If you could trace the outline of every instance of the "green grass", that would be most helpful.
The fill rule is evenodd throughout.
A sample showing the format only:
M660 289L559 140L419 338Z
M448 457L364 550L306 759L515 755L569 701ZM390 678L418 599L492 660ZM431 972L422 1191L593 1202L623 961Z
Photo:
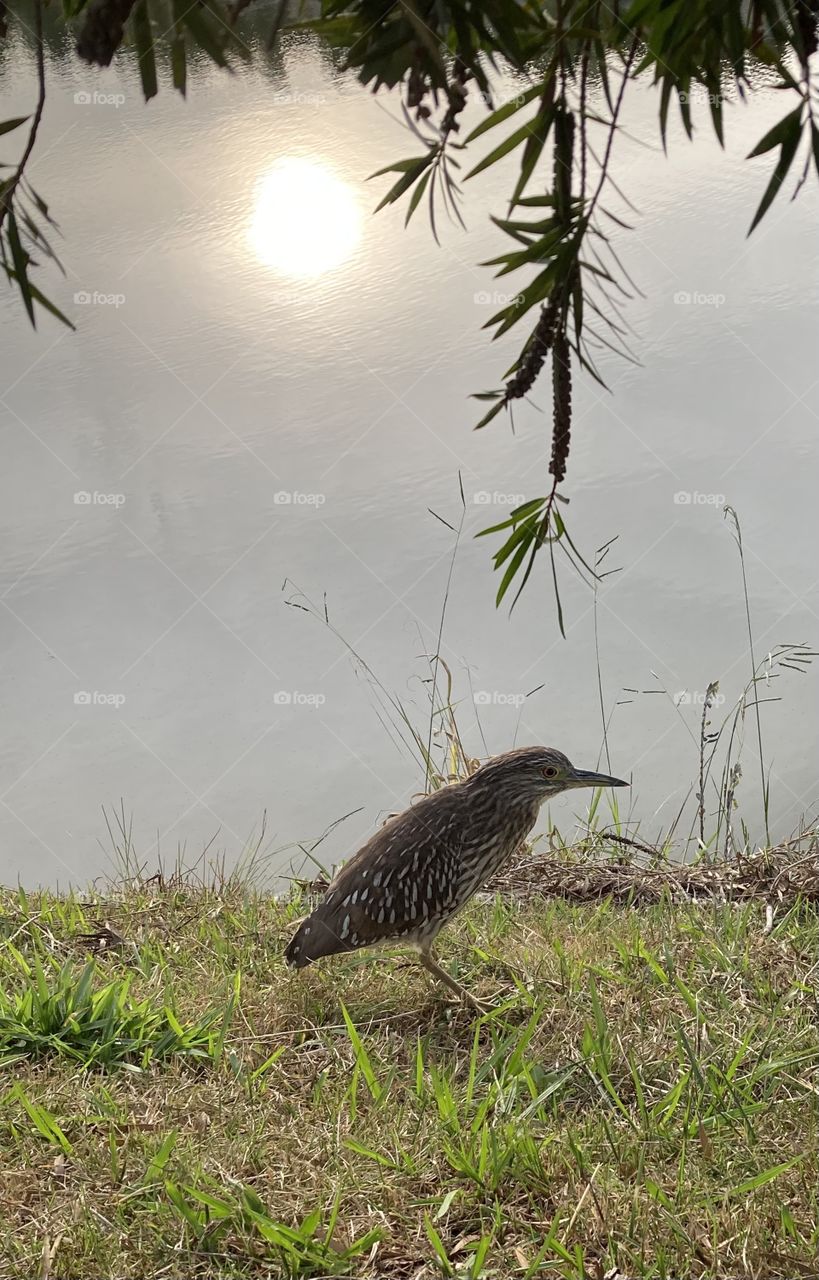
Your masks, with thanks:
M816 1276L819 1041L815 1005L819 926L815 908L797 905L777 916L767 933L763 906L721 904L651 907L477 904L442 937L441 960L496 1010L483 1019L447 1000L414 963L390 956L337 958L297 975L285 969L280 954L300 908L230 886L222 891L149 885L98 900L0 891L0 1274L70 1280L178 1277L502 1277L600 1277L615 1264L626 1277ZM89 960L86 939L104 920L127 944Z

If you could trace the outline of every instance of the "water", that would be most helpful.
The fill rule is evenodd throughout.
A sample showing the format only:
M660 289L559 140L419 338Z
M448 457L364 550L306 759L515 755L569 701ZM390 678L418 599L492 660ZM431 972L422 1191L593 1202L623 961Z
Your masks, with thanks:
M133 814L135 847L151 866L183 845L191 858L209 839L233 861L267 812L265 847L282 870L339 817L357 809L320 847L327 863L346 856L385 813L402 807L421 784L419 769L380 723L374 695L336 634L296 604L308 598L423 723L428 654L435 651L454 538L429 509L458 524L460 471L468 506L450 590L442 652L454 672L462 733L474 754L484 754L473 695L490 752L528 741L558 745L581 767L597 763L601 738L591 594L567 576L563 589L568 637L560 640L545 562L512 617L495 609L489 542L472 536L508 512L507 496L543 494L549 453L547 388L518 410L514 436L500 418L477 435L471 392L498 385L524 334L490 345L480 326L493 310L481 296L515 288L474 266L504 247L486 214L502 211L512 166L501 166L467 184L466 233L447 225L437 249L421 212L405 232L402 208L369 215L386 186L367 174L417 149L395 118L397 104L371 98L312 39L295 38L278 59L230 79L200 65L185 104L168 91L146 107L128 67L94 76L57 40L49 50L49 100L30 176L61 222L66 280L48 274L49 293L78 323L75 335L44 316L33 334L9 291L3 291L0 422L3 433L1 879L79 884L110 869L103 805ZM617 175L642 214L618 245L645 296L628 305L643 367L603 360L613 396L586 382L578 387L569 480L572 531L588 553L618 534L597 612L603 686L613 772L634 776L630 811L648 838L673 819L697 774L698 696L716 678L729 706L750 676L738 552L721 514L721 495L741 513L758 655L777 643L818 640L815 437L819 404L814 325L819 283L813 179L793 206L781 198L750 242L744 236L771 165L742 158L785 107L772 91L727 113L728 155L711 138L704 104L695 147L673 130L668 162L656 146L656 99L647 90L633 99L627 127L650 147L621 139ZM763 707L775 829L782 834L816 811L817 677L789 673L772 688L783 700ZM28 113L35 93L30 52L19 45L2 68L5 116ZM282 190L338 212L311 241L302 216L288 223ZM751 733L740 807L761 834ZM576 795L553 804L551 818L568 831L582 804ZM682 707L646 691L660 688L693 695ZM680 505L676 493L705 495Z

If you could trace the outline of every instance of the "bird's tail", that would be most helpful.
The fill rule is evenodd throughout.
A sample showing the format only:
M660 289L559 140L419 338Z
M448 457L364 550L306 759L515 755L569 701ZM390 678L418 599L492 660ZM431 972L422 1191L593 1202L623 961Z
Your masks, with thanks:
M284 958L288 965L297 969L302 969L317 959L347 949L345 945L325 923L314 913L303 921L285 951Z

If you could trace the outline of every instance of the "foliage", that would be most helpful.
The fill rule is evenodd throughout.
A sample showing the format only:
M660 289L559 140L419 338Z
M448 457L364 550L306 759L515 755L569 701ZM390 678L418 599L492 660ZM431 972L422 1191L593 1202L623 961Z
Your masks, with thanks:
M819 1052L810 978L818 941L816 904L755 903L625 903L548 900L474 902L443 939L446 964L496 1007L484 1018L441 1000L417 965L383 955L341 957L297 975L285 969L281 956L300 904L255 893L249 885L160 884L147 874L119 888L75 895L0 890L0 936L56 980L48 955L78 948L102 919L141 952L146 992L159 983L186 1024L197 1025L238 971L243 978L221 1057L207 1056L192 1071L176 1053L152 1062L150 1070L93 1070L93 1036L80 1057L22 1058L0 1071L0 1163L8 1192L0 1219L0 1278L48 1274L66 1280L113 1274L132 1280L157 1275L275 1277L505 1276L581 1279L618 1270L631 1278L813 1275L817 1248L816 1087ZM20 987L19 961L0 940L0 987Z
M492 218L505 240L501 252L487 263L500 276L521 271L527 278L514 299L487 322L497 339L529 314L537 317L502 385L476 395L487 407L477 426L483 427L530 392L551 359L553 418L550 481L545 495L525 504L494 530L508 533L494 560L501 573L498 604L515 582L519 596L539 551L547 546L554 576L556 550L577 568L579 557L557 505L570 451L572 372L577 367L602 384L599 354L610 349L631 360L623 304L633 290L611 238L629 226L611 204L618 189L610 171L613 149L629 84L641 78L659 89L659 125L664 146L673 102L690 139L695 91L703 90L714 131L723 144L725 92L752 93L752 69L762 64L790 100L788 110L751 151L748 158L777 153L769 180L749 227L754 230L797 165L799 190L813 167L819 175L819 87L810 72L816 48L819 0L639 0L611 5L602 0L552 0L521 4L508 0L321 0L320 16L294 22L339 47L364 86L401 92L404 117L419 150L379 172L394 178L378 208L407 198L407 222L426 198L433 233L437 239L436 207L457 218L461 184L517 151L520 163L505 215ZM146 101L158 93L160 59L167 51L171 84L184 95L191 51L200 51L218 67L231 68L251 51L235 25L252 0L236 0L227 8L212 0L64 0L64 19L75 28L78 54L92 64L107 65L123 43L137 62ZM45 96L41 0L33 3L40 90L32 120L6 120L0 132L30 124L22 159L0 186L0 244L5 273L18 288L32 324L37 304L59 314L29 278L37 253L54 257L43 227L51 222L47 207L25 182L25 167L35 141ZM526 84L517 96L496 106L493 87L501 71L512 72ZM467 151L506 124L512 128L461 177ZM471 95L482 103L486 115L463 141L460 118ZM289 19L288 0L278 0L267 46Z
M60 1056L87 1066L115 1067L126 1063L143 1070L153 1061L174 1054L198 1061L218 1057L224 1032L225 1010L212 1011L193 1025L184 1027L168 1004L156 1006L150 999L135 1000L131 992L132 977L117 977L99 986L96 962L90 961L80 970L70 961L61 966L52 956L35 954L30 961L8 941L5 948L14 977L25 985L15 994L0 990L0 1068L31 1058Z

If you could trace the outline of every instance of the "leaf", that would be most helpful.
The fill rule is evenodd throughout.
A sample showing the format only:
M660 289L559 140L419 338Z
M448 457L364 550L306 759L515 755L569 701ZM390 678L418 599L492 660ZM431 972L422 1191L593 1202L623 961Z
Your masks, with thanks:
M495 163L506 155L531 136L539 117L539 113L534 118L516 130L476 165L466 176L467 180L475 176Z
M781 119L771 128L748 154L747 159L753 158L762 154L785 142L793 130L798 130L802 111L802 103Z
M72 330L76 330L76 327L64 313L43 294L37 286L30 282L29 285L31 296L38 304Z
M772 1181L785 1171L801 1161L802 1156L797 1156L786 1162L769 1168L744 1181L736 1186L727 1190L726 1194L730 1196L742 1195L754 1190Z
M414 191L411 198L405 220L405 227L407 226L411 218L422 198L432 174L432 169L429 169L423 174Z
M490 129L501 123L542 93L543 85L540 84L533 86L495 110L474 129L465 139L466 146Z
M182 14L182 19L194 38L199 47L208 54L212 61L217 65L224 68L228 65L224 50L224 40L211 28L207 11L197 3L183 5Z
M352 1021L344 1003L342 1001L341 1008L348 1035L355 1053L357 1063L363 1075L369 1091L374 1101L378 1103L383 1091L377 1080L368 1055L355 1026Z
M170 45L172 76L173 87L178 90L182 96L186 96L186 49L184 37L177 37L172 40Z
M424 1213L424 1223L427 1236L439 1260L442 1269L447 1277L452 1277L455 1273L442 1241L428 1214Z
M504 398L501 396L496 404L491 408L488 411L475 426L474 431L484 427L498 415L504 407Z
M791 131L781 145L779 158L765 192L755 214L747 234L750 235L761 220L774 200L785 178L796 153L799 144L801 133L798 118L794 119L792 114L793 123L791 127Z
M369 175L368 180L393 172L406 173L414 170L419 164L423 157L411 157L409 158L395 162Z
M138 61L143 93L146 103L158 93L156 67L150 18L148 9L147 0L140 0L133 10L132 25L133 35L138 57Z
M71 1154L72 1147L53 1115L43 1107L29 1099L18 1082L12 1087L11 1096L16 1097L23 1107L32 1123L41 1136L50 1143L58 1145L64 1154Z
M534 531L527 529L525 540L520 544L506 569L496 594L496 608L500 605L506 592L522 563L536 535Z
M487 328L497 324L499 326L493 336L493 340L497 339L515 324L533 305L544 300L551 292L556 275L557 259L555 259L526 286L515 298L511 304L490 318L483 327Z
M431 163L433 158L433 153L431 152L426 155L417 159L413 168L406 170L400 178L381 200L373 212L378 212L387 205L393 203L401 197L418 178Z
M29 259L21 243L15 215L13 207L9 207L7 216L8 226L7 234L14 267L14 276L16 280L32 326L36 327L31 287L27 274L27 268Z
M0 136L10 132L22 125L30 118L29 116L12 118L0 123Z

